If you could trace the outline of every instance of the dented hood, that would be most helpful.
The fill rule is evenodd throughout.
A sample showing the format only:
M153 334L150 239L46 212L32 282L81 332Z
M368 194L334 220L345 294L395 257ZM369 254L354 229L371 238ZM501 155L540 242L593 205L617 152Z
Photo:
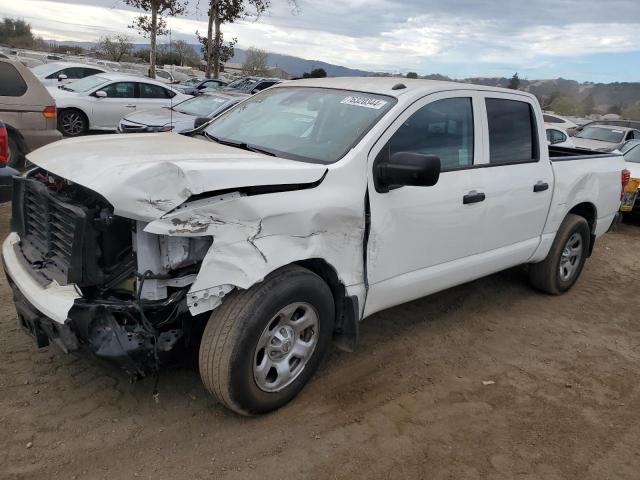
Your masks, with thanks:
M193 194L253 186L313 183L321 179L326 170L326 166L278 158L223 145L204 139L187 137L172 133L148 134L138 134L89 136L55 142L39 149L27 156L31 162L55 174L99 193L113 205L115 214L136 220L151 221L159 218L181 204Z

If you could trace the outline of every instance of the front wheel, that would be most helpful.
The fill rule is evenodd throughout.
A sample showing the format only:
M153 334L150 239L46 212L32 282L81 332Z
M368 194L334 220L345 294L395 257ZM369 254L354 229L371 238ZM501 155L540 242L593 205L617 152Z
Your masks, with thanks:
M590 232L589 225L585 218L574 214L568 214L562 223L557 233L551 248L545 260L530 266L530 280L533 286L549 294L558 295L570 289L575 283L579 277L586 261L590 245Z
M335 311L333 297L328 285L317 275L299 266L290 266L281 269L268 276L264 281L246 290L233 292L212 314L205 328L200 347L199 362L201 377L208 391L220 402L237 413L244 415L260 414L277 409L295 397L315 372L329 345L333 329Z

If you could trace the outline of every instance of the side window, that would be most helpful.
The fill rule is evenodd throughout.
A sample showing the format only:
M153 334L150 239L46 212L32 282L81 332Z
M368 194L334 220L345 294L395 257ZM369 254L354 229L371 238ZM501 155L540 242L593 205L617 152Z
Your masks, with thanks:
M171 92L163 87L156 85L144 83L139 83L140 91L140 98L151 99L165 99L170 98L174 95L170 95Z
M106 92L109 98L135 98L135 83L131 82L117 82L119 83L114 83L100 89Z
M66 75L68 79L80 79L85 77L84 73L85 69L80 67L72 67L65 69L59 73L62 73Z
M455 170L473 165L474 149L474 131L472 99L464 97L439 100L422 107L407 119L394 134L389 141L389 155L401 152L411 152L438 156L441 161L441 171Z
M83 71L83 76L82 78L93 75L101 73L104 73L100 70L99 70L91 68L84 68Z
M486 105L489 131L490 163L495 164L532 162L538 160L537 138L534 114L530 104L525 102L514 100L491 98L486 98Z
M27 85L18 70L12 65L6 62L0 62L0 96L19 97L23 95L27 92Z
M550 143L552 145L560 143L566 141L566 137L563 132L560 131L555 129L549 129L546 131L547 135L547 139Z
M272 82L266 81L268 82L261 82L256 85L253 89L252 91L261 91L275 84L277 82Z

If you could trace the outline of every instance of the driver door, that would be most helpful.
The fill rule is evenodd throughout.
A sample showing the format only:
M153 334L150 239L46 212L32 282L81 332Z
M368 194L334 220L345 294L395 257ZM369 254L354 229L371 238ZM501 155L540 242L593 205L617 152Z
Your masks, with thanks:
M482 233L486 212L482 194L486 177L480 174L481 166L487 162L481 134L485 120L478 102L483 101L475 91L456 91L430 95L418 101L403 113L379 140L370 153L368 187L370 206L370 231L367 248L367 275L369 287L365 309L365 316L375 312L428 294L477 277L478 268L467 265L465 259L483 251ZM441 159L441 172L438 182L432 187L403 186L384 193L376 191L373 175L373 163L379 155L392 155L400 151L434 155Z

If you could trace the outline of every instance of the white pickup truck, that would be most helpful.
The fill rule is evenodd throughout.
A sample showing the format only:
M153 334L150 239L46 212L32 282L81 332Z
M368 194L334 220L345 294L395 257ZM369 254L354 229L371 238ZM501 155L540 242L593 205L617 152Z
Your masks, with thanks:
M278 85L245 100L190 137L169 133L86 137L57 142L35 151L27 157L36 167L15 181L12 230L1 251L21 325L36 338L39 347L54 342L67 351L87 351L114 362L136 377L152 373L190 342L199 340L201 377L207 389L223 404L242 415L276 410L295 396L314 373L332 338L340 348L353 349L361 321L376 312L514 266L528 264L532 285L549 294L562 294L576 282L597 238L610 228L619 208L623 160L619 154L584 154L547 146L542 113L536 99L527 93L464 84L387 78L337 78L304 80Z

